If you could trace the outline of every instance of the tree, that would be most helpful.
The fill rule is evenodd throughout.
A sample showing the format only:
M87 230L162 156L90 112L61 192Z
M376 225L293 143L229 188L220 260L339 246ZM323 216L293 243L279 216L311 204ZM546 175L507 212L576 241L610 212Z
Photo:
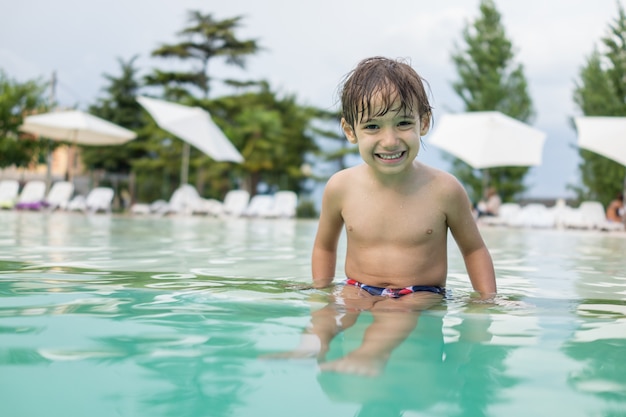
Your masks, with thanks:
M528 122L533 115L532 103L522 65L514 61L515 54L512 43L507 37L501 21L501 16L492 0L482 0L480 4L480 17L463 29L464 48L456 45L452 57L459 79L451 84L454 90L464 103L466 111L499 111L521 121ZM497 188L504 201L512 200L513 196L526 190L523 180L529 169L528 167L502 167L488 169L488 177L491 184ZM470 189L470 193L475 200L481 198L482 177L485 173L477 171L459 159L452 157L453 173Z
M136 131L145 125L145 121L142 115L142 108L135 99L141 85L138 76L138 70L135 66L137 55L127 61L118 58L121 74L117 76L103 74L108 83L102 90L107 94L103 97L98 98L97 102L89 107L89 112L108 121L131 130ZM144 138L139 138L120 146L82 147L81 154L84 163L91 169L103 169L107 171L121 173L129 173L131 169L131 163L133 159L144 156L147 152Z
M190 11L189 16L189 25L177 34L185 40L176 44L165 44L152 52L152 57L175 58L185 61L192 61L198 64L194 70L185 72L156 70L150 75L146 77L146 84L151 85L157 85L166 87L166 97L172 100L176 100L193 95L188 87L198 88L202 93L203 98L208 98L210 89L209 63L213 58L224 57L227 64L245 68L245 57L257 53L260 48L255 40L238 40L233 31L238 28L242 17L238 16L233 18L216 21L210 13L205 15L198 11Z
M165 44L152 52L152 56L167 58L173 58L192 64L192 69L188 71L168 71L156 69L153 73L145 77L146 85L163 87L164 91L163 96L166 100L188 105L198 100L193 93L200 90L202 99L208 100L210 88L209 64L211 60L221 57L225 58L227 64L234 65L241 68L245 68L245 57L254 54L260 49L255 40L238 40L234 32L240 25L242 16L221 20L215 20L211 14L203 14L198 11L190 11L188 20L189 25L177 34L183 38L182 42L174 44ZM181 144L175 140L171 145L176 148L181 145L181 155L189 155L190 167L199 171L195 174L190 171L188 181L195 177L195 185L200 190L205 188L204 180L207 178L206 167L201 161L206 161L206 157L190 147L186 142Z
M585 64L580 71L580 78L577 82L573 95L574 102L586 116L617 116L626 117L626 17L623 7L618 4L618 17L609 28L608 34L603 38L604 52L600 52L596 46L588 57ZM610 159L579 147L581 180L582 186L578 187L570 186L580 200L596 200L601 202L606 206L622 188L626 170L622 165Z
M128 188L132 200L151 201L169 197L174 187L172 184L178 185L178 175L179 169L176 163L180 158L172 148L164 145L167 140L168 134L158 129L137 101L136 97L142 85L138 69L135 65L138 55L128 60L118 59L120 67L120 75L103 74L108 84L102 89L106 94L99 98L95 104L89 107L89 111L95 115L136 132L137 138L122 145L115 146L81 147L81 155L84 163L91 170L99 170L108 173L104 178L105 184L109 178L116 189Z
M23 122L23 118L30 114L44 113L48 105L45 93L48 84L40 80L31 80L23 82L19 82L8 77L6 73L0 69L0 168L11 166L26 166L42 157L49 143L37 140L26 140L18 128Z
M234 173L241 179L240 186L254 194L259 183L263 182L271 187L299 191L302 181L306 175L301 169L305 161L305 154L319 150L309 127L313 119L321 115L317 109L298 105L294 96L290 95L281 98L271 90L268 82L262 81L258 83L258 91L249 91L242 94L222 97L218 99L204 102L204 106L209 109L214 119L243 155L245 161L235 168L230 168L230 177L225 170L229 167L213 163L209 168L214 182L211 188L226 190L233 184L223 184L224 178L231 178ZM216 175L218 170L222 170L221 175Z

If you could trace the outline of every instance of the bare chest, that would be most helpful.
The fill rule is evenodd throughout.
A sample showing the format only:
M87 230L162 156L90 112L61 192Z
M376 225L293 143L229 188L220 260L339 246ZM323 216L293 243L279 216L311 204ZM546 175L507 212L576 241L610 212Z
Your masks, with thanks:
M371 199L366 196L352 199L345 204L343 214L346 231L352 240L368 246L372 245L391 244L403 246L415 246L441 237L447 233L445 214L436 204L427 200L414 197L410 198L383 198Z

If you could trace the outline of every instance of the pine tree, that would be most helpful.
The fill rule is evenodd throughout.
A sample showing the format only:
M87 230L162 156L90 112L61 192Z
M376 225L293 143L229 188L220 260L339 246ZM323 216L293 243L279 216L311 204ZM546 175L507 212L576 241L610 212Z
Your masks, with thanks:
M492 0L482 0L480 4L480 16L471 24L466 25L463 31L463 47L456 45L452 57L459 79L451 84L454 90L464 103L465 111L497 111L527 123L533 116L532 104L522 64L514 62L515 54L512 42L507 38L505 29L501 21L501 16ZM482 197L483 175L487 174L491 185L496 187L505 202L527 189L522 182L529 169L528 167L513 167L491 168L487 173L478 171L459 159L452 157L452 171L470 190L471 196L476 200Z
M609 28L608 34L601 40L605 50L601 53L596 46L589 56L580 71L580 78L577 83L573 95L574 101L585 116L615 116L626 117L626 15L622 6L618 4L618 17ZM590 151L579 148L580 161L579 168L581 175L582 186L570 186L576 193L580 200L596 200L601 202L606 206L622 189L624 180L626 176L626 168L620 164L610 159Z

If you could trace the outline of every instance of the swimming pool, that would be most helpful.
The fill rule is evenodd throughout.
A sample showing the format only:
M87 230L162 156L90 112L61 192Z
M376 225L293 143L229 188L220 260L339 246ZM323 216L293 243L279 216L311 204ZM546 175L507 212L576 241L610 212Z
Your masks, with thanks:
M0 215L0 410L4 417L75 416L170 416L175 417L238 416L617 416L626 416L626 235L577 231L483 228L482 232L494 258L500 294L495 306L472 303L463 264L454 244L450 242L449 297L440 305L421 313L413 331L393 353L380 377L367 377L321 372L315 359L266 359L265 355L295 349L314 312L328 302L328 292L301 288L309 281L310 251L317 222L302 220L222 220L199 217L137 218L69 213L41 213L2 211ZM341 333L332 343L327 358L337 358L358 347L373 317L364 311L354 326Z

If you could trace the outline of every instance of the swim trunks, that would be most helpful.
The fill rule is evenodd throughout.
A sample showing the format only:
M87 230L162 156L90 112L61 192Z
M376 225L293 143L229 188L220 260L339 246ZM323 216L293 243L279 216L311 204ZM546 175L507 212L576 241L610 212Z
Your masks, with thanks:
M392 298L398 298L404 295L422 291L431 292L436 294L445 295L445 288L434 286L425 286L419 285L400 288L388 288L372 286L361 283L353 279L348 278L345 283L348 285L352 285L360 288L375 296L386 296Z

